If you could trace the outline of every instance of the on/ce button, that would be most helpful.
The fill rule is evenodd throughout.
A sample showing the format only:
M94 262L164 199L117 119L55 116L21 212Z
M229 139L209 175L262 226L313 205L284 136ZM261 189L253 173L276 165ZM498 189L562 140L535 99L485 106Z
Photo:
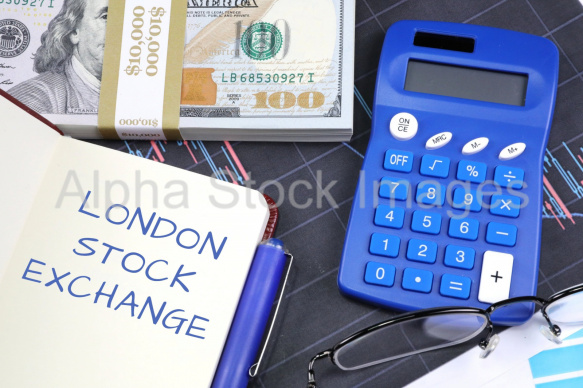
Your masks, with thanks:
M417 132L418 128L418 123L415 117L411 114L405 112L401 112L393 116L390 122L390 132L395 139L403 141L409 140L415 136Z

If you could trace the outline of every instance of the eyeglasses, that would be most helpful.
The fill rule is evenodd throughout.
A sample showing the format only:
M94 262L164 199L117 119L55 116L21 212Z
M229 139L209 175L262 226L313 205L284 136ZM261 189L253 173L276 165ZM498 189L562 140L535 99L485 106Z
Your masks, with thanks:
M479 341L479 346L482 350L480 357L485 358L494 350L500 339L494 332L494 325L492 321L497 319L495 313L510 307L515 310L528 309L531 313L537 305L540 309L547 325L540 326L540 332L551 341L560 344L561 328L555 323L566 324L583 324L583 283L557 293L546 299L533 296L517 297L497 302L485 310L471 307L452 307L427 309L401 315L362 330L341 341L331 348L319 353L311 359L308 369L308 388L316 388L314 365L316 360L328 357L334 365L345 371L355 370L413 355L460 344L476 337L487 328L487 335ZM396 341L395 338L407 337L410 341Z

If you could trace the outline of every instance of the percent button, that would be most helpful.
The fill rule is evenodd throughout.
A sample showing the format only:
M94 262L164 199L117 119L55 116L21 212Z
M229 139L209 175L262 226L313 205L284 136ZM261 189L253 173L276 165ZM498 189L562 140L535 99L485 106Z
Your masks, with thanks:
M486 177L487 167L485 163L477 162L466 160L461 160L458 165L457 175L457 179L461 181L468 181L474 183L480 183L484 182Z

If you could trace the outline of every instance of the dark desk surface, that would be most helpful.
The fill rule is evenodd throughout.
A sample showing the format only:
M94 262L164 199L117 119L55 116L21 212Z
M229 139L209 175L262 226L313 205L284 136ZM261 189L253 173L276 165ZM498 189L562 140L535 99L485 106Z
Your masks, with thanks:
M250 386L272 388L305 387L308 361L314 354L331 346L351 333L396 314L347 299L339 294L336 283L337 272L353 195L369 136L371 121L369 117L380 51L386 30L395 21L406 19L421 19L478 24L521 31L546 37L556 44L560 52L560 78L554 121L548 147L545 175L555 192L547 191L544 198L551 208L543 210L543 239L539 281L539 295L544 296L583 281L583 240L581 236L583 221L583 158L583 53L583 6L576 0L356 0L356 34L355 93L363 97L355 99L354 137L350 143L231 143L245 170L256 183L253 187L266 186L265 192L277 200L281 188L287 193L280 207L281 220L276 233L294 254L295 263L286 296L262 373ZM324 360L316 366L321 387L401 387L441 365L475 344L471 343L466 346L424 354L357 372L342 372ZM115 142L96 142L126 152L132 152L199 173L211 175L214 166L231 166L227 158L228 150L224 142L192 142L188 148L181 143ZM300 179L310 182L312 189L296 184L295 199L297 203L313 202L303 210L294 209L287 194L292 183ZM329 195L318 198L314 188L318 184L328 189Z

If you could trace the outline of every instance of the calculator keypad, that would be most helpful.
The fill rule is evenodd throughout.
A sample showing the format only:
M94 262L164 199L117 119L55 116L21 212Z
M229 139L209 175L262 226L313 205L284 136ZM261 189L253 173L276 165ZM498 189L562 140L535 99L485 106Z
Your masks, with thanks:
M448 193L443 179L450 176L451 158L427 154L420 157L419 174L427 178L413 183L398 174L384 177L380 180L379 198L391 200L390 205L381 203L377 206L374 216L374 224L380 227L398 229L409 228L414 232L419 233L419 237L403 241L394 234L376 232L372 234L368 251L373 255L397 261L402 247L407 262L421 266L427 265L426 270L405 265L400 277L397 266L382 262L368 261L365 272L365 282L371 284L392 287L399 283L404 290L431 294L435 275L430 265L444 264L444 268L450 268L453 273L442 273L437 280L439 294L444 297L468 300L473 286L479 287L479 301L490 303L508 297L512 267L513 255L490 250L484 253L480 280L473 284L471 272L476 266L477 255L474 249L463 244L478 240L481 234L486 242L493 246L512 247L516 244L518 231L511 221L519 217L522 204L522 197L499 192L485 198L475 185L485 181L490 170L485 163L464 159L457 163L455 178L463 183ZM390 149L385 154L383 165L385 170L407 173L412 172L415 158L412 152ZM494 182L503 188L522 189L524 182L524 171L518 168L500 165L494 168ZM437 242L431 240L430 235L439 235L443 228L451 241L441 249ZM464 214L453 214L431 211L445 206L446 196L452 201L448 205ZM484 222L471 215L488 212L492 221ZM412 210L404 209L411 199L417 204ZM468 276L461 275L465 270Z

